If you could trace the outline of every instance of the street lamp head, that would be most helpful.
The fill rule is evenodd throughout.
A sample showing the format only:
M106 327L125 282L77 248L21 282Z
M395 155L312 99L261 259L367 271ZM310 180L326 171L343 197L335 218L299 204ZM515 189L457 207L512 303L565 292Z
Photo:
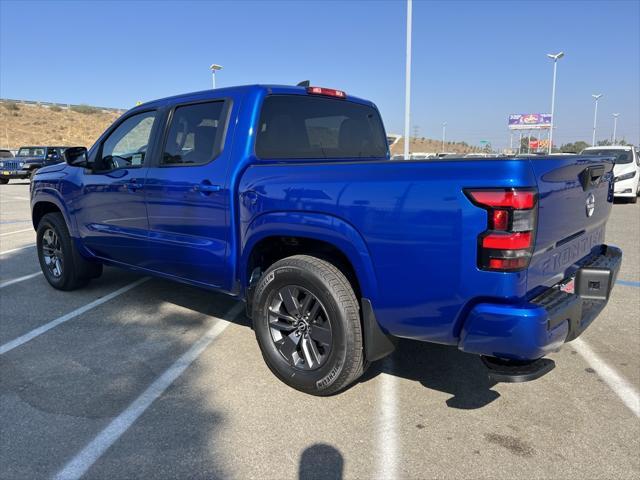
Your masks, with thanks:
M602 94L592 94L592 96L596 101L604 95Z
M614 113L612 114L614 118L616 118L621 114L617 113Z
M560 52L556 54L547 54L547 56L555 61L556 61L563 57L564 56L564 52Z
M224 68L220 65L216 64L212 64L210 67L211 70L214 71L221 70Z

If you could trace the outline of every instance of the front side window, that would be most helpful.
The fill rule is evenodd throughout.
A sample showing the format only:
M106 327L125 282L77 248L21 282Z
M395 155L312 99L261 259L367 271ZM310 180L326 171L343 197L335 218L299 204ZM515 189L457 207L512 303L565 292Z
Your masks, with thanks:
M388 150L387 141L379 114L373 107L340 99L335 99L302 95L272 95L265 99L261 114L256 143L256 153L260 158L277 159L322 159L345 158L386 158Z
M161 160L161 165L168 166L202 165L210 162L221 153L225 127L225 101L220 101L210 102L180 106L176 108L172 116Z
M109 136L103 143L100 156L94 169L104 171L113 170L119 168L137 168L143 165L156 115L156 111L150 111L131 116L119 125Z

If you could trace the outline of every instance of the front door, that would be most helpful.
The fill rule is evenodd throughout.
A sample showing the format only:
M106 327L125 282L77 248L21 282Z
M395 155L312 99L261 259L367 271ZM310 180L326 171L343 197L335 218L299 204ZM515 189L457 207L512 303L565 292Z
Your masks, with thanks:
M157 165L150 166L145 185L149 226L149 268L162 273L204 285L225 288L228 233L229 191L226 179L231 147L230 142L225 146L225 138L232 138L232 127L228 123L231 100L221 100L176 105L169 114L169 123Z
M74 206L80 235L84 244L98 256L116 262L137 266L145 266L148 231L148 223L144 192L144 181L148 170L147 163L151 148L157 112L153 110L132 115L120 121L94 150L91 160L91 169L85 171L81 188Z

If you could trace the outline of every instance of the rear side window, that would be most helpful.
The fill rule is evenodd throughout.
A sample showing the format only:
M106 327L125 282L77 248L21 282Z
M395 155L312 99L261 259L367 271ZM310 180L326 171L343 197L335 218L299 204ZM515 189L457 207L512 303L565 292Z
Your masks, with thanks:
M221 152L226 120L224 100L176 107L173 113L162 156L161 165L169 166L202 165L210 162Z
M385 158L387 154L387 143L379 114L374 108L364 105L343 100L299 95L275 95L266 97L261 114L256 142L256 153L260 158L279 159L324 159L347 158Z

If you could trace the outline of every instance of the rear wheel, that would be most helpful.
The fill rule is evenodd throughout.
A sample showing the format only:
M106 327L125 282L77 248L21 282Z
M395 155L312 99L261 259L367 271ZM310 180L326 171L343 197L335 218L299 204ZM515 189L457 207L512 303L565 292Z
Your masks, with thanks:
M297 255L278 261L265 272L256 288L253 307L254 330L265 361L274 374L288 385L303 392L315 395L328 395L338 392L356 380L362 373L364 368L362 334L358 303L351 285L343 274L332 264L311 256Z
M85 259L77 252L69 233L63 217L60 213L49 213L42 218L37 228L37 249L40 265L43 273L50 285L59 290L73 290L86 285L90 279L99 277L102 272L102 265Z

